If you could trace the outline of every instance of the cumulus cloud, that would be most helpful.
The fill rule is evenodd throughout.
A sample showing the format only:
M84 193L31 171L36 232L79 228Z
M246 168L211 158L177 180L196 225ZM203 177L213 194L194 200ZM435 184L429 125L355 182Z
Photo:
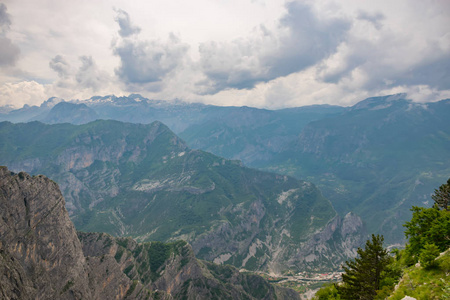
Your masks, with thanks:
M9 33L11 22L10 16L7 12L6 4L0 3L0 66L11 66L15 64L19 56L20 51L18 47L12 43L12 42L7 36L8 31Z
M142 29L138 27L131 24L131 21L129 15L126 11L120 9L116 9L117 15L115 19L115 20L119 25L120 29L119 30L119 35L122 37L126 37L130 36L134 34L138 34L141 30Z
M100 70L91 56L80 56L79 58L81 65L76 69L69 64L64 56L60 55L57 55L49 61L49 66L59 75L59 80L53 83L53 88L57 91L66 90L67 92L76 90L79 91L83 91L87 90L91 92L97 92L110 86L112 82L112 78L104 71Z
M0 104L5 99L28 99L30 104L36 103L34 93L43 97L41 101L53 96L69 99L90 97L94 95L137 92L151 98L184 100L222 105L247 105L270 108L277 108L320 103L350 105L364 98L383 94L407 92L412 99L430 101L448 97L450 89L450 17L450 1L393 0L365 1L341 0L281 0L266 2L247 0L217 1L200 11L206 2L192 2L188 5L174 8L171 2L151 3L140 0L138 6L121 0L115 4L125 8L111 10L111 5L103 1L73 2L60 5L53 1L14 0L0 5ZM92 18L92 12L107 11L111 13ZM188 6L197 12L191 14L184 13ZM244 3L237 12L237 3ZM224 12L220 17L214 14Z
M81 64L75 77L78 85L84 88L88 88L95 92L99 91L105 84L109 84L110 80L109 75L105 72L100 70L97 66L92 57L88 56L81 56L80 58Z
M365 90L371 93L376 93L382 90L390 90L401 86L404 90L408 86L422 86L427 85L431 89L443 90L450 89L450 34L448 30L450 23L447 12L443 8L450 5L428 5L419 2L415 2L400 10L396 15L394 11L387 11L392 14L388 17L381 13L359 11L356 19L349 33L349 38L341 45L336 53L323 61L317 66L317 79L323 82L342 85L350 85L355 82L359 83L351 88ZM409 22L407 31L405 29L405 22Z
M56 72L60 78L67 78L70 74L71 73L70 66L66 59L62 56L58 55L51 59L49 63L50 68Z
M409 68L398 74L397 78L392 78L393 84L402 85L427 85L432 88L435 88L439 90L450 90L450 53L448 52L444 53L436 50L435 54L427 59L421 61Z
M119 11L119 15L126 15L126 17L115 18L120 27L119 34L123 38L115 43L113 49L114 54L120 58L120 66L114 71L120 80L126 84L132 86L137 86L151 90L157 90L161 89L161 83L165 76L183 64L184 59L188 49L187 45L181 42L179 38L173 34L170 34L168 40L164 42L157 40L141 40L135 35L129 39L130 32L139 33L135 30L131 31L127 29L132 28L131 21L125 11Z
M48 98L46 92L46 88L42 85L34 81L24 81L17 83L7 83L0 86L0 106L7 105L11 105L15 107L21 107L25 104L32 105L38 105Z
M205 43L200 46L200 65L207 79L199 83L204 92L213 94L227 88L244 89L253 88L258 82L267 82L281 76L285 76L306 69L335 52L337 47L345 38L350 25L348 20L336 17L320 18L314 10L307 4L299 2L290 2L286 4L287 14L280 20L278 29L273 32L262 26L256 29L249 38L235 40L229 43L217 43L213 42Z
M379 30L382 26L382 22L385 18L384 14L383 14L380 12L371 13L363 10L360 10L357 17L358 19L367 21L373 24L374 27Z
M114 48L114 53L120 58L121 66L116 70L116 74L127 83L133 83L140 84L152 82L161 81L164 76L171 71L181 63L186 52L187 48L176 36L171 34L167 42L153 41L125 40Z
M364 75L365 79L358 87L370 91L376 91L397 86L418 85L428 85L433 88L443 89L450 89L450 49L445 49L428 45L417 52L417 45L406 38L400 38L386 34L377 42L354 38L343 44L338 52L322 62L317 66L318 74L317 79L326 83L339 84L356 81Z
M5 34L10 28L11 23L10 16L7 12L7 8L5 4L1 3L0 4L0 32L1 34Z

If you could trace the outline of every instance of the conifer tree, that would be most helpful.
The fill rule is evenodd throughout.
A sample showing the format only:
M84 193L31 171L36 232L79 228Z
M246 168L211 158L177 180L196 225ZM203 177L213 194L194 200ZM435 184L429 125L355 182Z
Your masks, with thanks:
M439 188L440 189L435 189L434 195L432 195L432 198L437 206L441 209L449 211L450 207L449 209L450 195L450 179L449 177L446 184L442 184Z
M357 252L358 256L353 260L346 262L346 266L343 266L344 272L342 275L343 283L338 288L342 299L372 300L377 295L376 291L380 289L383 273L383 271L389 263L390 257L387 250L383 248L383 236L372 234L372 239L366 242L365 249L358 248Z

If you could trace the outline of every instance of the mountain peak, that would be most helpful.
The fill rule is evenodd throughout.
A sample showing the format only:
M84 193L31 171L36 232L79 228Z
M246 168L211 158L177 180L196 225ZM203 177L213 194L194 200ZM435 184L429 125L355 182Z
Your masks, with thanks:
M46 117L42 121L49 124L62 123L82 124L90 122L98 118L98 116L96 112L83 103L78 104L67 102L61 101L52 107L52 108Z
M64 99L57 97L52 97L42 103L40 106L42 108L51 108L58 104L58 103L66 101Z
M369 110L375 110L387 108L393 105L394 102L409 102L407 103L413 102L405 97L407 97L407 93L400 93L398 94L375 97L371 97L361 101L354 105L350 108L350 111L366 109Z

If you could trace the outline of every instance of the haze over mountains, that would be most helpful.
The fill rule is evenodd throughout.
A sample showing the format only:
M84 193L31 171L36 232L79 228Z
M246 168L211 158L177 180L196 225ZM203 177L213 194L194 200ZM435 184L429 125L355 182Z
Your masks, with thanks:
M192 148L197 148L231 159L239 159L247 166L289 175L310 181L317 185L341 216L352 210L362 217L370 232L384 233L388 242L396 242L404 237L402 225L410 216L409 208L413 205L426 205L432 190L446 179L450 171L448 160L450 149L450 99L432 103L422 104L407 100L404 94L382 97L369 98L351 107L330 106L326 105L294 108L275 111L245 107L221 107L208 105L148 100L134 93L128 97L95 97L70 104L55 98L50 99L39 107L28 107L2 114L0 119L15 122L38 120L49 123L68 122L75 124L85 123L98 118L138 123L148 123L158 120L166 124Z

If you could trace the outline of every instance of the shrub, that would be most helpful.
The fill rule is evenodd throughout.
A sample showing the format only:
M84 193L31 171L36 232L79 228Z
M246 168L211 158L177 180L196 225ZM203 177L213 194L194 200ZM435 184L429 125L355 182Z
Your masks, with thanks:
M421 251L420 256L420 260L421 266L425 268L429 268L436 267L437 263L436 259L439 255L440 254L439 249L435 244L425 244L424 249Z

